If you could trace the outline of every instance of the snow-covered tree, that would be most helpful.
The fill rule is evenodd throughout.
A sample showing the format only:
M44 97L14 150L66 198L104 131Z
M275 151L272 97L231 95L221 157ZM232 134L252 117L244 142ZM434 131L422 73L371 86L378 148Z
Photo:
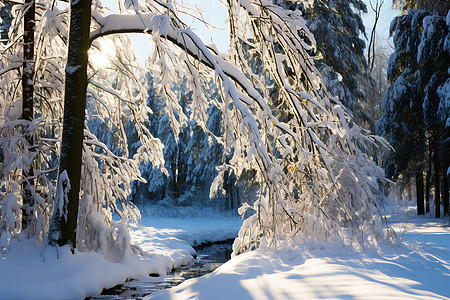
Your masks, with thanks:
M419 10L411 9L395 19L392 24L392 31L394 35L395 52L391 56L389 61L388 78L392 84L388 89L383 101L383 115L378 124L379 132L388 137L389 141L395 150L387 158L385 163L388 176L395 179L400 175L408 181L417 175L417 189L422 190L422 171L427 168L426 189L426 198L429 198L431 183L432 170L434 170L435 203L436 217L440 216L440 196L442 188L444 203L444 213L448 214L448 160L445 155L448 151L448 110L444 109L448 96L444 89L449 79L448 62L450 58L448 12L447 17L438 13L442 11L442 6L449 5L441 1L410 1L405 3L406 7L414 7L427 8ZM429 207L427 202L426 210L428 213ZM445 187L441 187L441 179Z
M367 129L374 131L374 121L366 96L364 86L372 82L364 52L366 46L362 37L365 33L365 28L360 13L367 13L366 3L362 0L342 1L329 1L315 0L313 1L276 1L291 9L298 9L302 11L302 16L307 22L307 26L315 38L316 46L312 56L315 62L316 68L320 71L326 85L330 92L339 98L342 103L349 109L355 122Z
M248 219L241 230L239 247L251 248L261 243L275 244L280 240L287 240L296 236L294 232L301 236L316 239L325 239L350 234L350 240L356 239L364 244L360 234L364 231L371 231L367 223L354 223L350 228L346 227L350 220L354 221L359 218L349 212L361 211L361 207L370 207L375 208L379 191L376 181L366 182L363 189L353 179L369 176L356 173L360 171L372 173L381 172L372 164L370 168L367 160L355 143L364 143L364 137L357 126L350 128L345 110L337 99L330 95L306 51L312 48L314 40L298 11L290 11L275 7L263 1L258 1L258 5L253 3L235 4L230 8L233 48L232 57L245 67L244 72L253 73L250 66L246 65L245 59L239 46L242 42L251 46L256 52L261 54L263 64L262 71L265 77L255 76L251 78L255 86L263 91L265 98L269 98L266 78L270 78L279 90L278 100L292 116L287 122L288 127L278 127L285 132L273 133L269 130L277 128L277 122L268 122L267 137L271 142L267 144L274 161L279 162L279 169L268 173L271 175L280 174L279 183L284 189L274 188L271 183L277 181L260 173L263 182L261 199L255 205L256 215ZM347 131L345 135L338 134L339 130ZM354 200L361 201L356 209ZM367 168L358 167L359 164L367 165ZM294 195L294 190L299 195L298 200ZM258 237L259 233L263 236L262 241ZM382 221L378 219L372 225ZM252 29L249 33L244 28ZM318 222L310 222L313 218ZM335 182L329 185L325 182ZM357 191L350 187L356 187Z
M258 200L252 205L243 205L241 212L251 209L256 212L245 221L234 246L235 253L265 246L275 247L304 238L321 241L335 239L356 247L375 245L380 240L393 238L381 216L379 180L383 179L383 172L363 154L358 145L377 142L378 137L366 137L358 126L350 123L349 113L337 98L330 95L308 52L314 48L314 38L298 10L286 10L265 0L227 2L231 32L231 51L229 56L219 53L213 45L207 45L179 19L175 1L120 1L120 13L107 14L95 1L74 1L62 11L47 3L43 20L64 16L66 22L55 22L61 40L70 43L65 69L65 102L59 173L49 237L50 243L69 244L83 250L93 249L113 258L131 250L124 228L133 207L127 201L131 180L140 179L137 162L147 158L156 166L163 166L162 145L144 126L149 112L140 80L133 76L138 70L134 65L124 33L137 32L149 34L154 52L149 61L161 81L158 85L168 104L167 117L174 136L179 136L187 118L171 86L181 70L187 78L186 86L192 90L192 114L201 126L206 123L210 101L205 97L204 89L213 79L217 86L220 99L215 102L221 113L223 137L217 139L229 153L211 187L212 196L223 186L225 174L231 170L238 180L251 170L259 186ZM124 154L113 151L86 129L84 116L86 96L98 102L97 114L121 136L117 141ZM95 67L95 55L91 52L101 48L104 41L112 41L115 59L112 67ZM123 115L132 116L141 144L132 160L127 153L128 145L124 128L128 121ZM261 57L261 68L256 73L242 49L243 44ZM272 109L274 96L289 118L277 118ZM70 33L67 37L67 11L70 11ZM114 210L122 219L114 223L111 217ZM276 97L272 92L277 89Z
M6 246L10 237L15 238L23 229L23 203L21 183L28 179L24 175L30 165L34 165L33 188L32 218L29 234L41 241L46 238L49 227L49 217L55 207L54 202L56 189L55 174L58 169L58 158L64 84L64 73L67 55L66 49L69 9L60 9L49 1L40 1L36 7L36 30L34 92L35 98L33 119L30 123L20 119L22 103L21 75L19 71L22 64L22 48L19 42L22 34L23 5L15 5L11 14L15 17L9 32L9 43L2 48L1 72L1 105L2 109L1 130L1 145L5 155L1 169L1 208L2 212L1 227L2 246ZM85 128L81 130L84 139L81 189L82 198L77 233L80 244L77 248L87 250L98 250L110 248L111 244L105 244L108 240L99 240L99 244L94 243L86 244L87 238L105 230L95 225L100 221L111 227L109 241L118 241L123 238L115 232L112 220L112 212L117 213L122 217L121 226L127 224L129 218L136 214L126 197L130 192L129 183L135 179L140 179L138 165L127 157L127 141L122 139L124 125L130 118L135 125L142 147L135 152L138 157L147 157L156 164L163 162L162 156L155 153L162 150L162 145L149 134L146 128L142 126L147 118L147 107L140 104L145 98L146 87L139 82L141 69L129 48L130 41L122 36L115 36L110 39L106 38L104 43L118 45L111 48L119 50L105 56L101 51L101 45L93 44L90 51L89 74L90 85L85 96L94 108L89 112L96 115L99 126L103 125L104 131L97 130L98 139ZM111 132L109 146L104 139L103 132ZM30 135L34 136L34 145L27 146L27 139ZM104 217L94 218L90 212L94 209ZM90 201L94 204L85 205L84 201ZM120 234L125 234L124 230L119 230ZM65 209L63 205L56 208Z
M0 41L5 44L7 43L8 39L8 32L11 25L12 19L11 11L12 5L13 4L7 1L2 1L0 4Z
M49 204L53 191L52 174L56 169L54 159L55 141L50 133L58 131L58 126L55 121L59 116L61 111L57 101L54 102L61 78L56 70L62 69L61 56L54 54L63 45L62 41L56 34L51 41L42 34L42 29L46 27L46 22L41 19L45 9L36 9L37 21L33 21L34 13L25 17L32 9L29 2L12 6L11 14L14 18L8 32L9 39L5 45L0 45L2 54L0 64L2 80L0 89L2 114L0 125L1 144L4 155L4 159L1 169L2 198L9 199L14 198L19 209L18 213L8 209L2 210L2 225L6 219L13 220L17 225L17 232L26 231L27 236L34 237L41 240L46 234L50 212ZM7 244L8 231L7 226L2 228L3 245ZM38 57L33 57L33 45L42 51ZM47 48L42 45L48 42L56 48ZM33 25L40 29L40 34L34 32ZM36 135L42 136L41 140L33 141ZM23 34L26 27L30 35Z

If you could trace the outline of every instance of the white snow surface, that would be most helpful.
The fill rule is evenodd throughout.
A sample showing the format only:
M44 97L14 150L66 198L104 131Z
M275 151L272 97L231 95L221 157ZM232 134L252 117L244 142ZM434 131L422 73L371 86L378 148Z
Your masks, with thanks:
M380 245L380 249L356 252L334 244L311 244L306 242L302 245L286 249L259 251L238 255L212 273L202 277L189 280L171 289L149 295L147 299L256 299L260 300L271 299L450 299L450 219L434 219L431 215L416 216L415 206L388 206L389 218L399 237L403 239L403 246ZM58 248L59 260L54 248L37 247L28 241L12 245L8 252L0 254L0 299L78 299L99 294L104 287L111 287L128 279L144 276L153 273L164 274L175 267L189 262L194 251L190 245L225 239L235 236L242 221L235 217L222 218L211 214L208 218L187 218L144 217L142 226L133 228L133 241L150 254L146 256L128 256L123 261L114 263L93 252L72 254L68 248Z
M391 223L403 241L403 245L395 247L388 245L381 246L378 251L368 250L360 252L351 251L335 245L327 244L311 246L307 243L298 247L273 251L259 251L238 255L212 273L199 278L190 279L179 285L170 289L149 295L146 299L170 299L174 300L185 299L217 300L222 299L253 299L257 300L280 299L450 299L450 220L435 219L430 216L416 216L415 207L388 208Z
M88 296L99 295L103 289L120 284L131 278L137 278L154 274L165 275L174 268L187 264L193 260L192 255L196 253L190 244L194 245L209 241L216 241L236 237L242 222L239 217L225 218L214 215L214 218L197 218L187 219L177 218L143 217L142 226L133 227L132 243L137 245L149 255L143 256L128 256L119 262L111 262L94 252L77 252L73 255L68 247L58 248L58 254L54 248L41 246L37 247L31 240L14 244L8 252L0 254L0 299L83 299Z

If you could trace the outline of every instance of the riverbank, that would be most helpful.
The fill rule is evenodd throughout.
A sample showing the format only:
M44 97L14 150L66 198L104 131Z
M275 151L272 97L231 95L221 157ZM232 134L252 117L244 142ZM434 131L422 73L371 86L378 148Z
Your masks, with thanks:
M5 299L84 299L85 297L99 295L104 288L109 288L122 283L131 278L145 277L151 274L165 275L175 268L190 263L195 252L191 245L200 244L204 242L232 238L236 236L242 221L237 217L214 215L214 218L196 218L188 219L178 218L144 217L141 225L133 227L132 243L138 245L146 254L142 256L128 256L119 262L110 262L97 253L89 252L72 254L70 250L66 247L56 249L49 247L37 246L29 241L15 244L5 253L0 254L0 298Z
M168 290L151 294L148 299L169 299L173 300L190 299L206 300L255 299L413 299L450 299L450 225L448 219L435 219L432 215L416 216L415 206L397 206L392 203L386 210L389 220L403 242L402 246L397 247L381 245L377 251L352 251L338 245L305 243L294 248L281 249L276 251L257 251L240 255L232 259L213 272L202 277L188 280ZM58 253L52 248L44 249L31 244L13 245L9 252L0 254L0 299L81 299L85 297L99 295L103 289L115 286L131 278L146 277L150 274L167 274L173 269L191 262L195 250L191 247L207 241L213 242L236 236L242 221L238 217L211 215L206 218L180 218L144 217L141 225L133 229L133 240L147 255L126 257L123 261L114 263L93 252L71 254L68 248L59 248Z
M188 299L195 300L224 299L256 300L273 299L282 300L313 299L450 299L450 228L449 219L435 219L431 214L417 217L415 207L411 205L399 207L392 201L386 210L392 226L403 241L402 245L397 247L381 245L377 251L367 251L357 252L332 244L314 245L306 243L297 247L272 251L258 251L242 254L232 259L213 272L202 277L188 280L173 288L152 294L144 299L161 300L175 300Z

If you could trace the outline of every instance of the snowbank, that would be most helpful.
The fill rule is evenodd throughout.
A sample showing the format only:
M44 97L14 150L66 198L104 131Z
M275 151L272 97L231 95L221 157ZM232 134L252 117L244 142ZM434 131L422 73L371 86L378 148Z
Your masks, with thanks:
M149 231L152 228L159 230L163 229L164 233L163 232L158 235L162 236L166 233L170 236L187 241L191 245L197 245L206 242L212 242L221 241L236 237L242 224L241 218L236 216L223 217L216 214L212 214L206 218L175 218L153 217L143 217L142 223Z
M379 251L365 251L361 252L349 251L337 245L323 245L312 249L308 244L300 247L268 252L261 251L239 255L210 274L199 278L191 279L174 288L150 295L147 299L197 299L201 300L216 299L336 299L450 299L450 227L447 220L434 219L429 216L419 217L397 208L390 219L399 235L403 237L404 245L400 247L382 246Z
M334 299L338 298L375 299L450 299L450 225L448 219L435 219L430 216L416 216L413 206L387 209L391 223L405 243L402 247L383 246L377 251L350 251L337 244L304 244L299 247L265 252L261 251L243 254L232 259L214 272L203 277L189 280L172 289L149 295L147 299L227 299L259 299ZM53 248L45 249L29 243L14 245L10 251L0 255L0 299L82 299L87 296L99 294L103 288L122 283L127 279L141 277L153 273L164 274L173 268L191 261L194 251L190 245L226 239L235 236L242 221L237 218L221 218L210 216L212 218L176 219L157 217L143 218L143 226L134 228L133 241L149 254L145 256L126 257L122 262L113 263L92 252L71 254L69 248L60 248L57 254Z
M131 240L149 255L144 256L129 256L117 263L111 262L94 252L77 252L73 255L68 247L57 248L37 246L30 242L20 243L12 246L7 253L0 254L0 299L82 299L86 297L100 294L102 290L122 283L131 278L137 278L151 274L166 274L174 268L187 264L192 260L192 256L195 252L190 243L192 244L231 238L236 236L241 222L238 218L226 219L179 219L157 218L143 218L143 226L134 228Z

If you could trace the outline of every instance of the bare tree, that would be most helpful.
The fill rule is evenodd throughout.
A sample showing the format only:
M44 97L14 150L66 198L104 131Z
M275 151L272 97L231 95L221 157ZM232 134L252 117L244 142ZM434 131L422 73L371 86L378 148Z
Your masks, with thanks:
M376 48L376 30L378 22L380 17L381 9L384 3L384 0L376 0L376 4L373 4L371 0L369 2L371 8L375 15L374 18L374 24L371 31L370 39L368 49L368 63L370 72L372 72L374 67L375 54Z

